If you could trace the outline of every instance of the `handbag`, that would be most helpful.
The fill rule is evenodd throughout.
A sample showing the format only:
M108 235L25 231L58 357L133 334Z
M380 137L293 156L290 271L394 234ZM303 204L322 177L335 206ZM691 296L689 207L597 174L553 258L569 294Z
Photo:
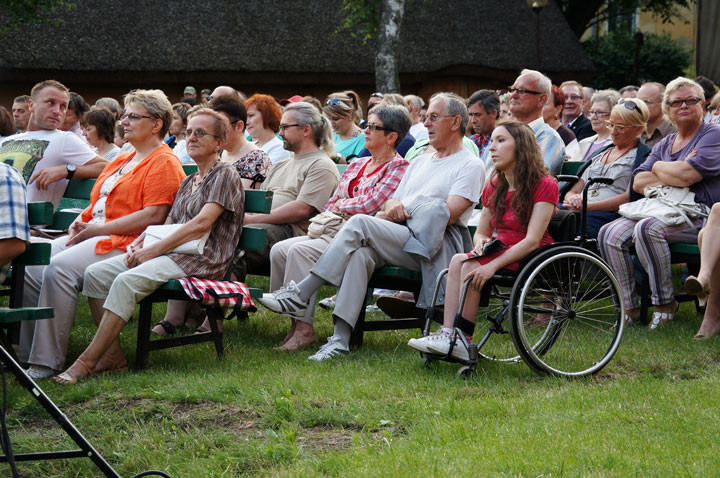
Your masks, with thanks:
M241 282L229 281L210 280L193 277L186 277L178 279L188 297L204 305L215 306L250 312L255 312L257 309L251 298L247 285Z
M671 186L651 186L644 189L645 197L638 200L620 205L618 213L627 219L638 220L651 217L656 218L666 225L671 226L676 226L686 223L694 228L692 220L707 217L710 209L704 204L695 202L695 194L687 187L682 188Z
M184 224L168 224L164 225L152 225L147 227L145 231L136 238L127 248L128 253L132 252L132 248L142 242L144 246L149 246L175 233ZM192 255L199 255L203 253L205 245L210 235L210 230L201 237L176 246L171 252Z
M339 215L329 211L324 211L310 219L310 224L308 228L308 236L313 239L323 238L329 242L337 233L341 228L345 222L345 219Z

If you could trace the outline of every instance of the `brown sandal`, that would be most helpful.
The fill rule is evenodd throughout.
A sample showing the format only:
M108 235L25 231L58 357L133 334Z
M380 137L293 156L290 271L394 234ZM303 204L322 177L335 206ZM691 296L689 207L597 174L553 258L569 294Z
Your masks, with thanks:
M93 374L90 369L85 362L78 358L75 363L79 363L86 370L87 374L85 375L77 375L70 371L70 369L52 378L54 382L63 385L74 385L78 383L81 379L85 379L89 377Z

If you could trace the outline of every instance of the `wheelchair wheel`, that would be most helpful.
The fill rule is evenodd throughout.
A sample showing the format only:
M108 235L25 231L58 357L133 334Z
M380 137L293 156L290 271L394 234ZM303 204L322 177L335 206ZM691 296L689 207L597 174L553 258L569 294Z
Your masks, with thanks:
M511 337L521 357L535 372L572 377L580 377L598 372L609 362L619 346L622 337L624 308L618 282L603 260L596 255L582 248L574 246L561 246L544 251L529 261L519 274L511 295L510 324Z
M487 306L480 305L476 318L476 324L474 338L478 346L478 356L486 360L509 363L519 363L521 359L512 341L509 337L507 314L506 308L509 308L511 288L498 286L493 284L490 292ZM482 341L487 335L486 341L483 345Z

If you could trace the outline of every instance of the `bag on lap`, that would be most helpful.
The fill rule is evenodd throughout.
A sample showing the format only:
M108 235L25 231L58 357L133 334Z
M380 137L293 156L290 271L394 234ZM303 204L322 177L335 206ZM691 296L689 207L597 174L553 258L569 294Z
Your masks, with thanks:
M184 224L168 224L164 225L152 225L147 227L145 231L128 246L128 252L135 246L144 241L144 246L149 246L176 232ZM191 240L176 247L170 252L193 255L198 255L202 254L206 243L211 232L209 231L199 239Z
M308 228L308 236L312 239L322 238L329 242L337 233L342 227L345 222L345 219L339 215L329 211L325 211L310 218L310 224Z
M645 197L638 200L620 205L618 212L623 217L634 220L640 220L645 218L654 217L669 226L677 226L685 223L694 227L692 220L708 217L709 209L705 204L695 202L695 195L686 187L682 188L670 186L652 186L645 189Z

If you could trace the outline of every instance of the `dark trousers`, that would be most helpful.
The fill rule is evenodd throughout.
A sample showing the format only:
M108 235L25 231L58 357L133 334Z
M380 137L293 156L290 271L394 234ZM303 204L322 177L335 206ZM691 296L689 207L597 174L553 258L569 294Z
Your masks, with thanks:
M291 225L258 224L254 224L250 227L266 229L267 235L264 249L261 251L243 251L236 260L233 266L233 274L238 281L244 282L247 274L270 276L270 249L278 242L294 237L294 233Z

